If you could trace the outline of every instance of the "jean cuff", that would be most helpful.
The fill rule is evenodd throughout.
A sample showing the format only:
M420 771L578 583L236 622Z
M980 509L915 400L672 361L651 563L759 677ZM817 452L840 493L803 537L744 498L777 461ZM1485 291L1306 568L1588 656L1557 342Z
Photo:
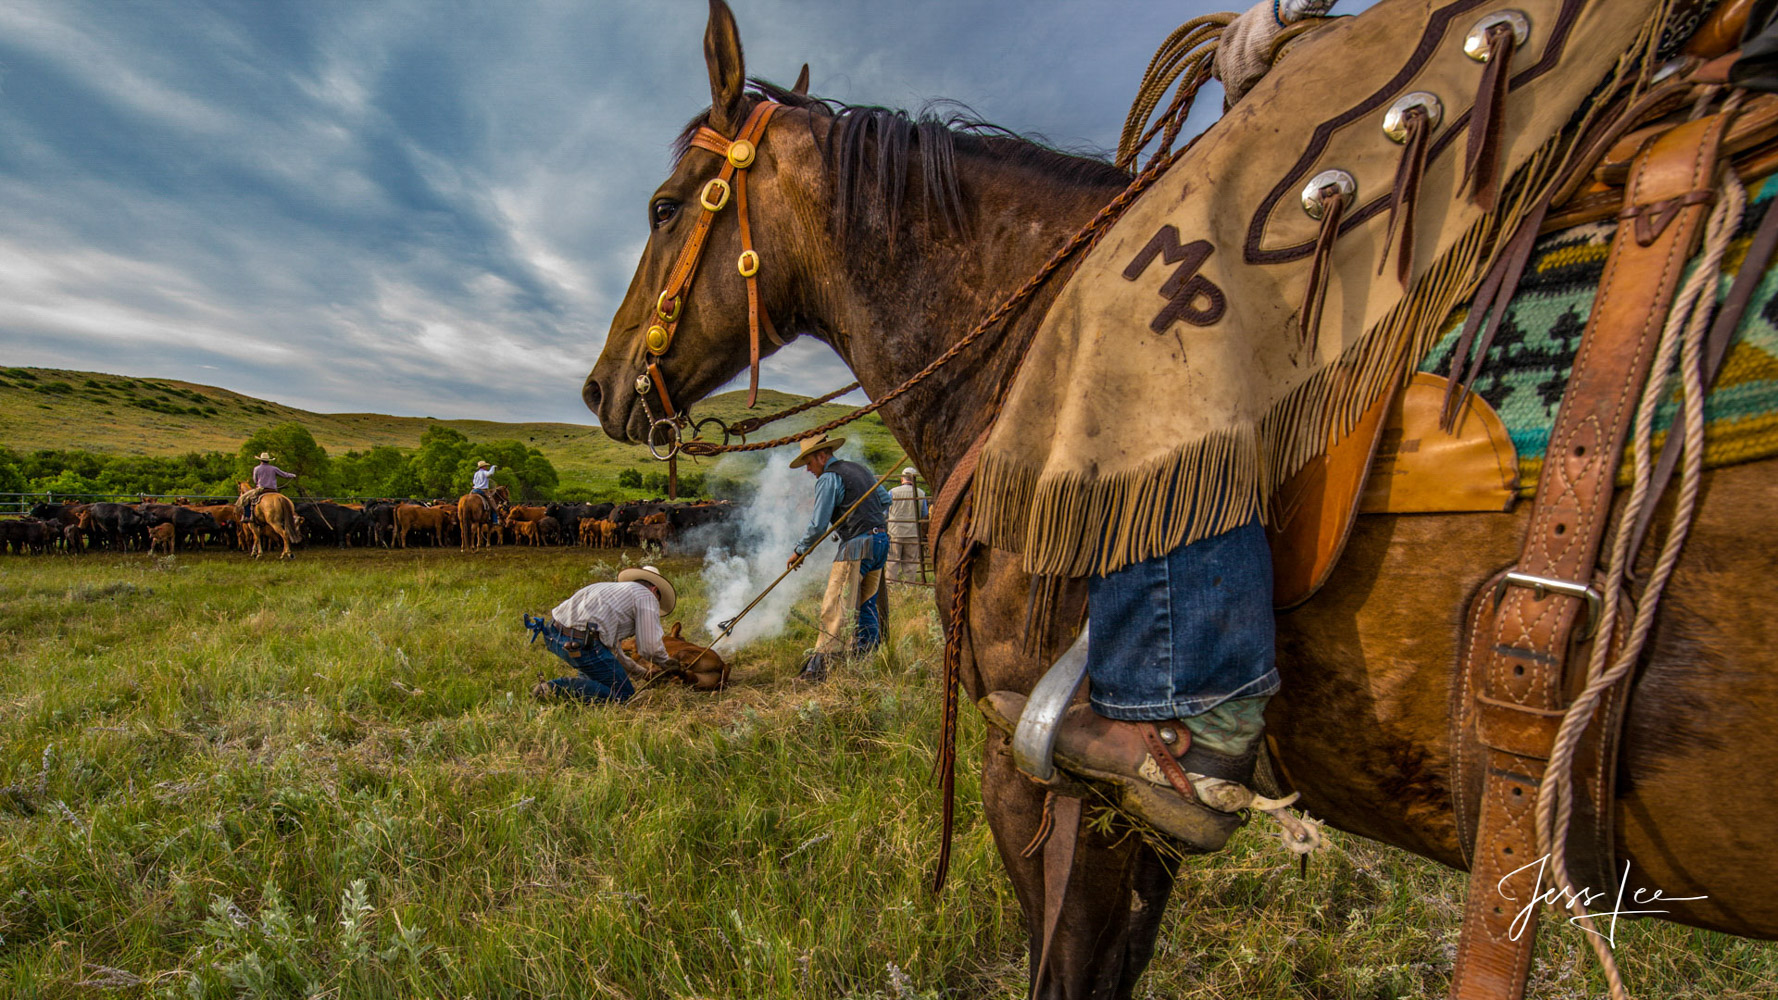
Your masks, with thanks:
M1089 699L1095 712L1103 717L1123 721L1160 721L1185 718L1205 713L1232 699L1273 695L1281 689L1279 673L1273 668L1251 681L1231 691L1209 695L1134 704L1111 704L1101 700L1096 691Z

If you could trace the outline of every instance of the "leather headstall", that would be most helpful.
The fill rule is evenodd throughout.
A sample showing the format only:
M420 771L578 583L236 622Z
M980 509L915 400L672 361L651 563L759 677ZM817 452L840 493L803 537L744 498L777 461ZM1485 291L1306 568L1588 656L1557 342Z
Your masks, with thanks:
M717 175L704 183L698 198L702 210L655 302L655 321L645 332L646 351L657 359L664 356L672 345L686 297L699 266L708 236L717 216L733 201L736 207L742 250L736 261L736 269L745 282L748 298L750 369L748 407L754 406L757 400L761 329L777 344L782 344L767 316L759 293L757 279L761 261L752 244L747 205L747 174L757 158L758 145L774 112L783 106L770 100L757 103L733 141L706 125L697 129L689 145L717 154L723 162ZM669 419L676 416L657 363L649 363L645 379L638 379L637 392L645 397L651 389L656 391Z

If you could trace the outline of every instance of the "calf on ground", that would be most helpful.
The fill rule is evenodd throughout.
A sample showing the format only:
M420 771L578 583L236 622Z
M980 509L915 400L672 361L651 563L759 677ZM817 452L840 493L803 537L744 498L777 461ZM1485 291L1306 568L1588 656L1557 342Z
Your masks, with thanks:
M151 556L157 551L161 551L171 555L176 553L177 536L178 532L175 524L169 521L153 525L148 529L150 541L148 552Z

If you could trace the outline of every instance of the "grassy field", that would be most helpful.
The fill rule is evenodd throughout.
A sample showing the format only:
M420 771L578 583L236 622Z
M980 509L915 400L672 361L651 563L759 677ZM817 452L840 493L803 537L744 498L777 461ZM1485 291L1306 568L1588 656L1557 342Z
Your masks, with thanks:
M216 450L233 454L257 429L289 422L301 423L332 456L382 445L415 449L425 428L437 423L455 428L477 443L513 439L542 452L559 471L564 486L612 487L618 472L628 467L647 472L656 465L644 448L611 441L598 426L543 422L515 423L362 413L320 414L197 383L66 370L0 367L0 443L18 450L77 449L120 455L169 455ZM891 460L900 450L874 413L846 432ZM747 414L744 391L716 395L694 407L697 417L717 416L731 423ZM769 429L772 437L828 421L854 408L828 404ZM762 389L754 415L763 415L805 401L805 397ZM732 475L738 479L750 464L739 460ZM701 466L688 459L680 467L691 472Z
M738 654L732 688L714 696L661 688L620 709L535 704L526 692L561 664L525 642L518 618L615 571L617 558L567 550L495 550L470 560L451 550L309 552L283 566L221 553L0 560L0 996L13 997L474 997L1019 998L1025 975L1021 921L980 814L975 776L963 766L952 884L937 898L925 887L938 845L938 797L928 782L938 721L938 629L925 592L896 587L892 647L811 691L788 679L813 636L814 607L800 607L784 636ZM1178 889L1148 995L1172 998L1363 998L1443 996L1460 912L1461 876L1368 841L1336 834L1305 876L1256 823L1222 855L1194 862ZM1778 995L1778 949L1680 928L1635 923L1620 930L1619 954L1638 996L1760 998ZM1603 988L1576 930L1546 925L1534 996L1599 997ZM705 618L695 561L668 559L688 624ZM963 761L978 756L983 727L965 711Z

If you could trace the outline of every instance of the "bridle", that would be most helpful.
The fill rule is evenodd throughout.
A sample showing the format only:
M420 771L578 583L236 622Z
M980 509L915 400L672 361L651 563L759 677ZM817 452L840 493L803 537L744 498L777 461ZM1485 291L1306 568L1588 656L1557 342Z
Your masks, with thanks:
M759 293L757 276L762 262L752 243L747 203L747 174L757 160L758 145L773 114L784 105L765 99L756 104L733 141L708 126L699 126L689 144L723 157L719 173L704 184L698 198L702 211L680 251L655 304L655 321L644 333L645 350L656 359L663 358L672 346L686 297L699 266L713 222L731 200L735 202L742 248L735 267L745 282L748 299L750 375L747 407L757 403L761 331L777 346L784 345L770 321ZM674 430L683 419L673 404L658 361L649 359L643 373L636 378L635 388L648 412L648 394L654 393L666 415L651 421L647 443L654 454L655 429L663 424Z
M693 421L674 407L658 362L648 362L633 385L650 420L645 444L653 457L664 462L682 452L701 457L772 449L824 433L865 417L912 390L1006 320L1081 251L1091 246L1185 150L1172 150L1168 139L1127 187L1068 240L1024 284L1003 299L945 351L890 391L832 420L776 439L747 443L746 436L761 427L814 408L861 387L857 382L772 414L744 419L729 426L715 416ZM713 220L735 194L743 249L736 268L746 280L749 300L750 364L749 408L757 401L760 328L779 346L783 345L765 314L755 281L761 260L752 247L746 204L746 173L756 160L757 145L773 113L784 105L763 99L752 111L734 141L703 125L695 132L690 144L724 157L719 174L704 185L699 198L703 210L655 302L656 321L644 334L647 352L659 358L670 348L690 283L694 277ZM999 388L989 418L991 422L1012 381L1009 377ZM699 437L707 424L722 431L721 444ZM655 419L648 398L653 392L667 415ZM657 431L665 427L670 436L664 453L656 447ZM682 441L679 431L689 424L695 437Z

